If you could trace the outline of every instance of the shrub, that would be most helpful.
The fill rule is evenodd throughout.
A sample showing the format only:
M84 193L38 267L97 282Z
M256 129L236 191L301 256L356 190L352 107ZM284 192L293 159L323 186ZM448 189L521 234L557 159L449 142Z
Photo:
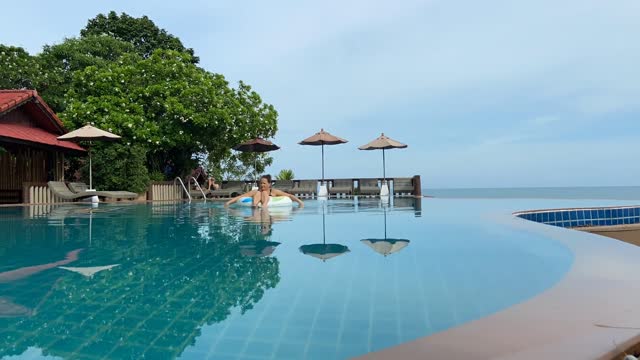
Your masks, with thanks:
M139 145L126 145L118 143L107 144L107 142L92 146L92 167L94 188L101 190L124 190L139 193L146 191L150 178L146 165L146 158L147 150ZM88 160L81 169L84 178L88 181Z

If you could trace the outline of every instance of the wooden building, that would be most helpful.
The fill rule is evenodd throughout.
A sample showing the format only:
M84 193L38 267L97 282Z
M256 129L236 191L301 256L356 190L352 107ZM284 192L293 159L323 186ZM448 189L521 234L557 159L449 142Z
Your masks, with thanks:
M74 143L66 141L58 141L57 137L67 132L60 120L38 94L35 90L0 90L0 203L21 203L23 196L23 183L42 183L52 180L64 181L64 154L83 155L86 150Z

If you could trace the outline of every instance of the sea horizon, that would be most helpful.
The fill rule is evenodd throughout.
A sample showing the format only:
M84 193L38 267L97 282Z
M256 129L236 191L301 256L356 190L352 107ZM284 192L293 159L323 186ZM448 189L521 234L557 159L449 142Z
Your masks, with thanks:
M640 200L640 186L576 186L574 187L513 187L459 188L422 188L422 194L428 196L439 198L505 198L558 199L598 199L621 200Z

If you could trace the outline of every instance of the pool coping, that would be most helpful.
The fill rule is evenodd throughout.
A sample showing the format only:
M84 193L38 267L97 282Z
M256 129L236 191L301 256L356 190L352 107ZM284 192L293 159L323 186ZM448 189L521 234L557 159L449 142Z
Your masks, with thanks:
M631 275L640 273L640 247L617 240L594 234L532 222L509 214L490 214L491 220L525 231L536 233L560 242L569 248L574 254L574 263L566 274L557 284L534 297L496 313L456 327L387 349L363 355L359 359L500 359L504 360L575 359L612 359L640 341L640 308L637 300L640 296L640 287Z

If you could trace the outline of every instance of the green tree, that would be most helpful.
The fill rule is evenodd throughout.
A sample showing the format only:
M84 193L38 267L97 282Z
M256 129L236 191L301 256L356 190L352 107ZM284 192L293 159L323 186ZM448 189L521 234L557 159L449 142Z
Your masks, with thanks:
M0 45L0 88L35 88L71 130L89 123L124 136L123 142L142 148L147 155L147 173L156 174L162 171L162 164L168 159L174 160L178 174L185 174L196 165L192 159L194 154L204 154L214 171L232 178L250 176L255 166L260 174L273 161L268 155L238 154L231 151L232 146L254 137L273 137L277 129L277 112L273 106L265 103L249 85L241 81L236 88L231 87L222 75L211 73L195 65L198 61L192 49L185 48L181 40L156 26L148 17L135 18L123 13L111 12L107 15L101 14L88 21L79 38L64 39L63 43L45 46L42 53L32 57L22 48Z
M9 46L0 44L0 89L34 89L38 83L39 79L48 77L49 73L42 73L36 58L30 55L27 51L20 47Z
M293 180L295 175L292 169L282 169L276 177L277 180Z
M157 50L148 58L143 58L136 54L126 54L117 61L101 66L89 66L85 70L76 72L70 89L66 95L67 108L60 116L69 128L76 128L88 123L93 123L98 127L121 135L126 143L143 146L148 150L148 168L152 171L160 171L165 158L173 158L179 173L186 168L193 154L205 153L213 163L218 163L231 155L231 147L254 136L273 137L277 128L277 113L271 105L263 104L259 96L243 83L236 89L231 88L223 76L205 71L193 64L189 54L168 50ZM240 154L241 158L245 159L251 156Z
M89 36L81 38L67 38L61 44L51 45L45 45L42 53L36 57L39 68L48 70L47 81L40 80L36 87L44 99L55 112L63 112L66 106L64 96L71 87L74 73L81 71L90 66L103 67L109 63L114 62L126 53L135 53L134 45L108 36Z
M92 157L92 171L94 183L100 184L100 189L109 190L126 190L141 193L146 191L149 181L149 173L146 167L146 155L147 151L145 147L138 144L134 145L118 143L99 143L92 146L91 153L96 155ZM88 162L81 169L84 178L88 179ZM118 162L113 160L118 158Z
M108 15L100 14L94 18L89 20L87 26L80 32L82 37L105 35L127 42L133 45L138 53L145 58L150 56L156 49L162 49L173 50L190 54L190 61L197 64L200 60L194 54L193 48L185 48L180 39L170 34L165 30L160 28L151 20L146 15L139 18L132 17L125 13L118 15L115 11L111 11Z
M273 158L266 153L235 153L228 152L228 155L221 157L223 158L210 156L207 169L209 173L213 175L216 179L223 180L253 180L255 176L264 173L265 169L273 163Z

